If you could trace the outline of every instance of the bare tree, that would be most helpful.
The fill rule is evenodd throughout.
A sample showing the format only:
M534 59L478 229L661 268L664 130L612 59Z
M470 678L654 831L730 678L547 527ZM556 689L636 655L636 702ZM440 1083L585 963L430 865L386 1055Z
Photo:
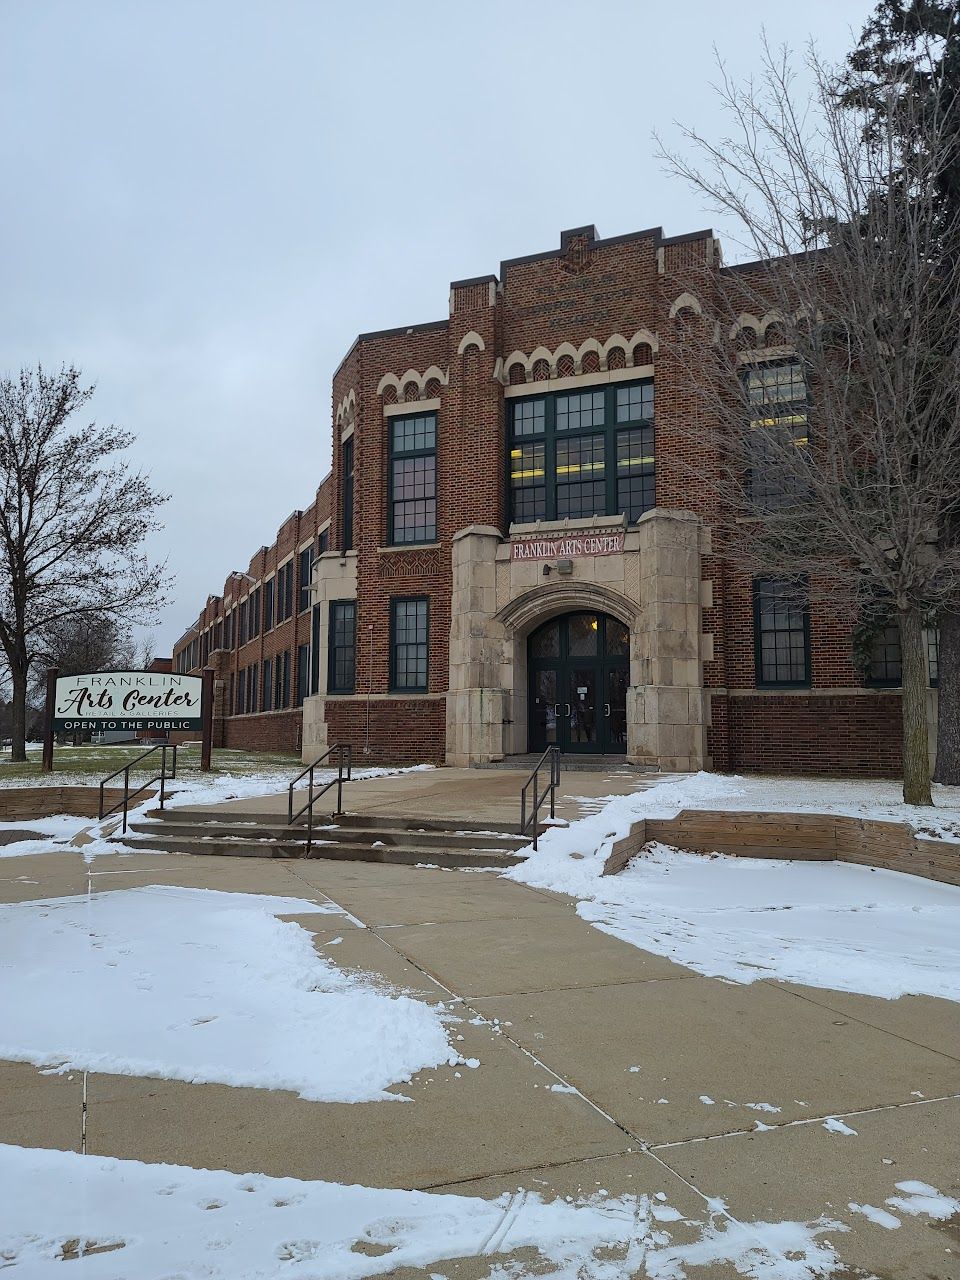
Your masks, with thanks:
M40 367L0 380L0 643L6 658L12 695L12 760L25 760L26 699L31 669L54 629L83 618L111 618L119 628L132 621L150 621L165 598L164 567L151 564L141 549L145 538L158 525L157 512L167 498L154 492L146 479L118 456L132 444L133 435L113 426L74 425L74 420L92 398L93 388L81 386L79 371L72 367L50 374Z
M719 551L744 571L788 578L798 596L827 602L855 617L890 608L899 628L902 669L904 799L911 804L931 804L927 733L925 617L956 597L960 584L960 547L947 536L960 512L960 289L952 267L960 240L958 218L945 220L935 181L958 142L952 124L957 100L945 99L919 117L915 96L889 85L889 109L871 130L837 96L835 74L812 55L808 61L816 86L811 99L801 100L794 89L789 57L767 49L760 81L740 89L724 77L717 95L734 131L718 142L685 130L696 160L663 152L671 169L698 189L720 213L735 218L753 263L726 269L709 289L717 340L682 364L713 425L694 428L717 454L713 475L699 477L716 492ZM793 361L790 376L801 384L784 387L776 357ZM921 126L926 132L924 149L901 146ZM765 329L758 351L743 339Z

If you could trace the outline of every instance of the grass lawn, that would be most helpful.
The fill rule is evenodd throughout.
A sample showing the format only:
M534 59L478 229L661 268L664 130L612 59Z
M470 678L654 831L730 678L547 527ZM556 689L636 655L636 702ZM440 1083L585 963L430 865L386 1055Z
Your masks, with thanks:
M141 754L147 748L139 745L93 746L56 746L54 752L54 773L45 775L41 768L42 748L38 745L27 747L27 763L11 763L8 750L0 754L0 787L36 784L95 784ZM299 756L226 749L214 749L212 753L213 774L246 777L267 773L276 774L289 772L291 777L303 767ZM177 748L177 776L200 778L200 746L191 744ZM132 770L131 774L155 772L159 769L160 753L156 752Z

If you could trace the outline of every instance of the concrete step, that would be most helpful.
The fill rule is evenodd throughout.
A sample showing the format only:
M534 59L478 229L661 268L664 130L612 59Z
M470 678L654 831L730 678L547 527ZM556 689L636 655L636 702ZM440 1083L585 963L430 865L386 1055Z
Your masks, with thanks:
M461 867L509 867L523 860L509 850L499 848L434 846L424 847L412 842L404 845L386 844L378 837L365 842L342 843L315 839L308 854L305 837L296 840L252 839L248 837L223 837L210 834L191 837L161 833L135 837L128 845L139 849L204 856L220 856L299 859L308 858L406 864L426 864L448 868ZM126 838L113 837L112 843L125 844Z
M335 824L340 827L372 827L421 832L441 832L456 833L462 831L481 835L494 830L499 834L519 834L519 822L480 822L468 819L438 819L348 812L335 817L318 806L315 812L315 826ZM147 816L167 824L199 826L213 822L224 825L249 827L258 826L287 829L286 815L259 811L242 811L222 812L184 807L150 811Z
M343 826L338 823L322 823L313 827L314 838L347 844L380 841L388 845L415 844L426 847L440 847L471 848L481 844L484 848L511 851L528 843L527 837L485 831L471 832L463 828L446 831L396 827L393 822L381 825L368 821L362 826ZM292 828L284 824L166 822L131 822L129 830L135 835L167 842L179 838L218 838L250 842L259 840L298 841L306 838L306 827L301 822Z

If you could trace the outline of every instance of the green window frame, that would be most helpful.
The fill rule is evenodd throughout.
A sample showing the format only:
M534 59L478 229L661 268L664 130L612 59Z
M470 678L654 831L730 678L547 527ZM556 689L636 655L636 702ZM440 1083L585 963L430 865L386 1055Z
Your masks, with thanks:
M752 504L764 510L777 510L794 503L802 496L796 473L784 468L769 447L770 433L776 433L798 448L806 448L809 442L809 411L811 402L805 368L798 358L751 364L741 375L749 416L751 464L747 478L747 490Z
M390 603L390 692L404 693L427 692L429 687L429 599L425 597L392 597Z
M310 646L307 642L297 646L296 700L295 706L301 707L309 692L310 668Z
M315 557L313 543L298 553L298 613L306 612L310 608L311 602L311 584L313 565Z
M654 380L640 379L510 400L508 415L508 466L507 483L511 523L625 514L631 524L656 504Z
M264 658L262 665L262 711L267 712L272 711L273 683L273 661L269 658Z
M350 694L355 692L356 646L356 600L336 600L330 602L329 612L327 689L329 693Z
M775 578L759 578L754 580L754 612L755 670L757 687L810 687L810 639L809 610L796 601L797 585L789 581Z
M437 414L432 412L397 416L389 421L388 508L388 545L413 545L434 543L437 537L437 458L436 454Z
M269 632L274 627L275 577L271 577L263 585L263 633Z
M879 630L873 637L869 667L866 676L866 682L870 687L885 688L902 688L902 659L899 626L894 620ZM939 630L935 625L924 628L926 647L928 683L931 688L938 688L939 649Z

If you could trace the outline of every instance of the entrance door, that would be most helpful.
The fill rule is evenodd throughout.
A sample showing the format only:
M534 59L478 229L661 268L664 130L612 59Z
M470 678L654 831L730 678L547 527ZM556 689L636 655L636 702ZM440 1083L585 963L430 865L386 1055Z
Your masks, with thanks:
M572 753L621 753L626 751L626 691L629 680L629 632L626 626L608 615L593 613L572 613L552 620L532 634L528 643L528 665L530 694L529 739L531 750L541 751L551 744Z

